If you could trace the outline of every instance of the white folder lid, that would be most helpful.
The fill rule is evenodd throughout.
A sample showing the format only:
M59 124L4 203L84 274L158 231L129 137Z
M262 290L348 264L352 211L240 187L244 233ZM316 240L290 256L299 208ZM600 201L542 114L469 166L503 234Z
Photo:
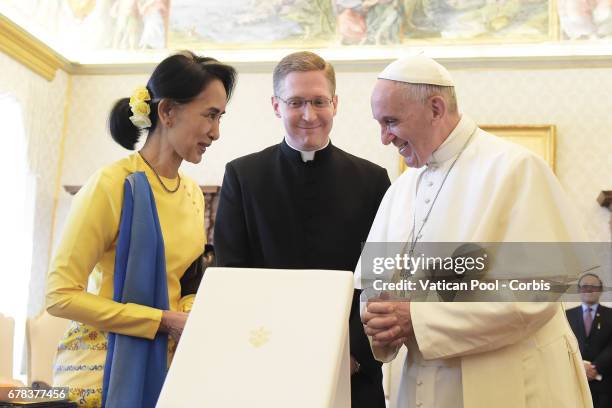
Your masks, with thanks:
M164 385L157 406L170 408L185 407L327 407L337 400L336 391L348 334L348 323L353 291L352 272L325 270L288 270L236 268L207 268Z

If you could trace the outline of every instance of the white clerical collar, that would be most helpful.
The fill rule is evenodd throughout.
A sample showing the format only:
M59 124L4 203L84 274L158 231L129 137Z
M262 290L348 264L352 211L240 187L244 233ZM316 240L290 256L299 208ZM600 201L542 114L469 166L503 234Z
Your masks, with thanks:
M475 122L464 113L457 125L446 139L431 155L427 162L427 166L439 164L444 162L456 156L461 150L471 135L472 135L476 128Z
M298 151L300 154L303 162L305 162L314 160L315 152L318 151L325 149L329 144L330 141L328 137L328 139L325 145L315 150L309 151L303 151L291 145L289 139L286 135L285 137L285 141L289 147L290 147L294 150Z

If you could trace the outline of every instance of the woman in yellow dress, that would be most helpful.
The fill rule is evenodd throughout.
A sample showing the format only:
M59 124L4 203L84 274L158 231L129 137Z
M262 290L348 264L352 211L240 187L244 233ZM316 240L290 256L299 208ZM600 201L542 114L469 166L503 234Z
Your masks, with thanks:
M194 295L181 298L180 279L188 267L203 252L205 243L203 195L197 183L178 172L182 162L199 163L205 150L219 138L219 121L234 88L237 73L234 69L211 58L200 57L190 52L184 52L167 58L156 67L146 86L136 90L131 97L118 100L110 114L109 127L113 139L123 147L133 150L142 133L148 134L141 150L96 172L75 196L59 246L54 256L47 282L46 307L50 314L73 321L60 344L54 371L54 385L69 387L71 399L83 406L101 406L103 397L103 379L107 354L112 355L114 337L128 339L148 339L147 344L164 338L168 359L181 335ZM116 266L122 263L117 249L123 226L122 212L126 212L128 185L127 179L133 174L141 174L151 199L157 225L162 237L161 262L165 303L168 307L158 308L127 301L118 296ZM132 246L129 255L138 268L140 261L150 261L150 252ZM117 373L110 371L110 384ZM139 192L134 200L143 198Z

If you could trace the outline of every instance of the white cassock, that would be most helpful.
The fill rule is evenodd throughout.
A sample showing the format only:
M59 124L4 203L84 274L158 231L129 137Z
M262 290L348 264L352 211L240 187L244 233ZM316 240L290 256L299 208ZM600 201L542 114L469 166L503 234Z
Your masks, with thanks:
M478 303L411 302L411 313L415 335L409 344L399 389L398 408L514 408L529 407L548 408L593 406L576 339L567 322L561 303L494 302ZM556 178L543 160L527 150L479 129L471 119L463 115L457 126L443 144L432 155L426 166L418 169L409 169L390 187L382 201L368 237L368 242L409 242L414 218L418 232L425 216L435 201L428 220L420 231L419 242L585 242L585 236L577 217ZM396 356L398 349L373 348L374 355L379 361L388 362ZM446 173L465 144L464 149L435 200L435 196ZM355 288L362 288L360 259L355 275Z

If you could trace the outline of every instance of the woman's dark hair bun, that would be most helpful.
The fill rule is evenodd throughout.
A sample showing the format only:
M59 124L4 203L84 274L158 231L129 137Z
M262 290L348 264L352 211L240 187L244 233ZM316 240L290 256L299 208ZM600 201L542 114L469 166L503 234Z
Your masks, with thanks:
M147 89L151 98L149 102L150 110L149 118L151 122L150 132L154 131L158 123L158 104L161 99L170 99L177 103L189 103L195 98L214 80L221 80L229 100L234 90L237 74L234 68L209 57L201 57L190 51L183 51L165 59L156 67L147 84ZM133 150L140 137L142 131L131 122L132 111L129 105L129 98L122 98L116 102L111 111L109 119L109 128L112 138L119 144L125 148Z
M115 103L111 111L109 121L109 129L112 137L118 144L127 149L134 150L135 146L139 139L141 134L141 130L134 126L129 118L133 115L129 104L130 98L122 98Z

